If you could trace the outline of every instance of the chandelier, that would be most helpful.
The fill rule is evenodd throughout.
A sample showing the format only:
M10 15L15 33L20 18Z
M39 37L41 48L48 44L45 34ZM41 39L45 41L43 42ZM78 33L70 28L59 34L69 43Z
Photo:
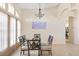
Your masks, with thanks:
M40 3L39 5L38 14L35 14L40 20L44 15L41 10L42 10L40 6Z

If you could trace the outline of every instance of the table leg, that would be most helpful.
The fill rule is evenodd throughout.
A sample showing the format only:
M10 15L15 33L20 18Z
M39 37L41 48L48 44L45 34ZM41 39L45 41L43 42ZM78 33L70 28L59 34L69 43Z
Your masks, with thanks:
M30 56L30 51L28 49L28 56Z
M24 52L23 50L23 54L24 56Z
M40 50L38 50L38 56L41 56L42 55L42 51Z

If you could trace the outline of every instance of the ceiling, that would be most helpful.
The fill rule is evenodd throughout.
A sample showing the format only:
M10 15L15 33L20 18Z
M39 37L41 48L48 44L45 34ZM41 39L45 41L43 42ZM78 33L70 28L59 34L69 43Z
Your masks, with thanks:
M19 7L23 9L38 9L39 7L39 3L16 3L12 5ZM40 3L40 7L43 9L53 7L53 8L59 6L59 3Z

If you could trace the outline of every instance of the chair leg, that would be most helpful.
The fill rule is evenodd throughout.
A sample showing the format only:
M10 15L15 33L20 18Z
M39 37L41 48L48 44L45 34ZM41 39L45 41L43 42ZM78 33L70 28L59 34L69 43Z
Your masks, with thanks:
M52 56L52 51L49 51L49 55Z
M23 50L23 54L24 56L24 52Z
M42 55L42 49L41 51L41 57Z
M22 51L20 51L20 57L22 55Z
M38 56L41 56L41 50L38 50Z
M28 49L28 56L30 56L30 51Z
M51 52L51 57L52 55L52 50Z

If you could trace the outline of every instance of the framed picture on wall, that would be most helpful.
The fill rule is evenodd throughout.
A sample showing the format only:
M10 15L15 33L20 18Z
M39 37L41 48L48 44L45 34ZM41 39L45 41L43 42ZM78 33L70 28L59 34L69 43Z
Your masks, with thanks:
M46 29L47 27L47 23L45 22L39 21L36 21L32 22L32 29Z

